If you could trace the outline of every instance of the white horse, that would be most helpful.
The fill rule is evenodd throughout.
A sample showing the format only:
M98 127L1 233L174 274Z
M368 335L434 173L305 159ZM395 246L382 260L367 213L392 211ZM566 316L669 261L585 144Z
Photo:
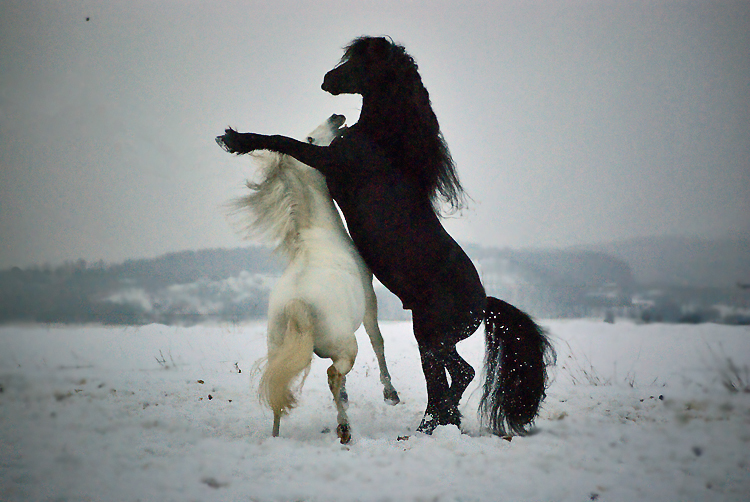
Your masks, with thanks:
M301 386L310 368L313 353L322 358L331 358L332 364L327 370L329 386L336 404L338 415L337 433L341 443L349 443L351 436L346 409L345 375L352 369L358 350L355 333L363 322L377 357L385 402L396 405L400 400L391 382L384 355L383 339L377 321L377 302L372 283L372 275L355 248L331 199L323 176L316 170L286 155L267 152L259 156L263 178L260 183L246 183L253 193L235 201L235 208L249 210L251 217L249 228L258 231L279 242L277 250L288 256L289 264L270 295L268 317L268 360L260 382L259 396L274 412L273 435L278 437L281 417L296 405L295 393L290 385L304 371ZM307 137L307 142L326 147L344 131L345 116L333 115Z

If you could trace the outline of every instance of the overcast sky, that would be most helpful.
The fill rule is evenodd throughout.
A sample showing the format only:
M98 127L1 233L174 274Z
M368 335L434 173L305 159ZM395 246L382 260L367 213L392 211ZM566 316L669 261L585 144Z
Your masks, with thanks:
M417 62L466 189L473 200L467 212L444 223L459 241L515 248L581 245L649 235L733 236L750 233L750 2L685 1L675 2L580 2L300 1L238 2L159 1L0 1L0 268L82 259L114 262L179 250L244 245L225 215L223 204L243 192L243 180L253 174L250 160L226 155L213 140L229 124L241 130L302 137L333 113L344 113L352 124L358 117L361 97L328 95L320 89L323 75L339 61L342 47L356 36L386 34L404 45Z

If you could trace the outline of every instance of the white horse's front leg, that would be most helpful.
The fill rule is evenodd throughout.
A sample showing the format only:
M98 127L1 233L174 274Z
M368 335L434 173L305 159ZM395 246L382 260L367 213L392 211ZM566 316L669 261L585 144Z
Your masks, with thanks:
M393 386L391 381L391 377L388 370L384 353L384 343L377 319L377 298L372 285L372 279L364 284L366 297L365 314L363 322L366 331L369 337L378 362L380 373L380 380L384 387L383 392L385 402L391 405L395 405L399 403L400 399L396 390Z
M333 363L327 370L329 387L333 395L337 410L337 419L338 423L337 430L337 434L342 444L348 444L351 439L351 435L348 417L345 410L345 405L341 397L341 392L345 379L345 375L340 372Z

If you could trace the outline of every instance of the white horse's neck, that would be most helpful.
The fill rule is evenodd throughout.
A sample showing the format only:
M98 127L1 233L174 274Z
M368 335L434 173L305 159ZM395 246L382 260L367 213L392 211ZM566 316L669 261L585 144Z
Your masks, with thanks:
M245 199L255 210L256 219L254 226L266 229L273 238L279 241L278 249L292 261L302 250L324 249L326 241L329 247L350 245L350 240L340 216L329 194L324 176L314 169L288 156L280 156L275 158L264 182L250 187L256 192Z
M311 218L309 222L311 227L320 227L337 231L346 231L343 222L332 200L327 188L324 178L317 170L304 166L305 171L304 174L308 183L306 187L309 191L309 197Z
M320 172L286 155L272 153L256 156L259 161L263 179L260 183L247 182L252 193L237 200L234 206L239 209L249 209L250 219L248 228L265 235L278 243L277 249L292 260L303 250L313 252L330 247L333 254L334 249L347 249L353 246L340 216L329 194L324 177ZM317 144L328 145L333 138L330 120L311 134Z

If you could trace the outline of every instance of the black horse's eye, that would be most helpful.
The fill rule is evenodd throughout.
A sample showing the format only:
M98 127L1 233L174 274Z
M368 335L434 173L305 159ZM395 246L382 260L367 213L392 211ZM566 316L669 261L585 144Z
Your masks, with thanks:
M309 144L313 144L314 142L314 138L310 136L307 137L307 141Z

